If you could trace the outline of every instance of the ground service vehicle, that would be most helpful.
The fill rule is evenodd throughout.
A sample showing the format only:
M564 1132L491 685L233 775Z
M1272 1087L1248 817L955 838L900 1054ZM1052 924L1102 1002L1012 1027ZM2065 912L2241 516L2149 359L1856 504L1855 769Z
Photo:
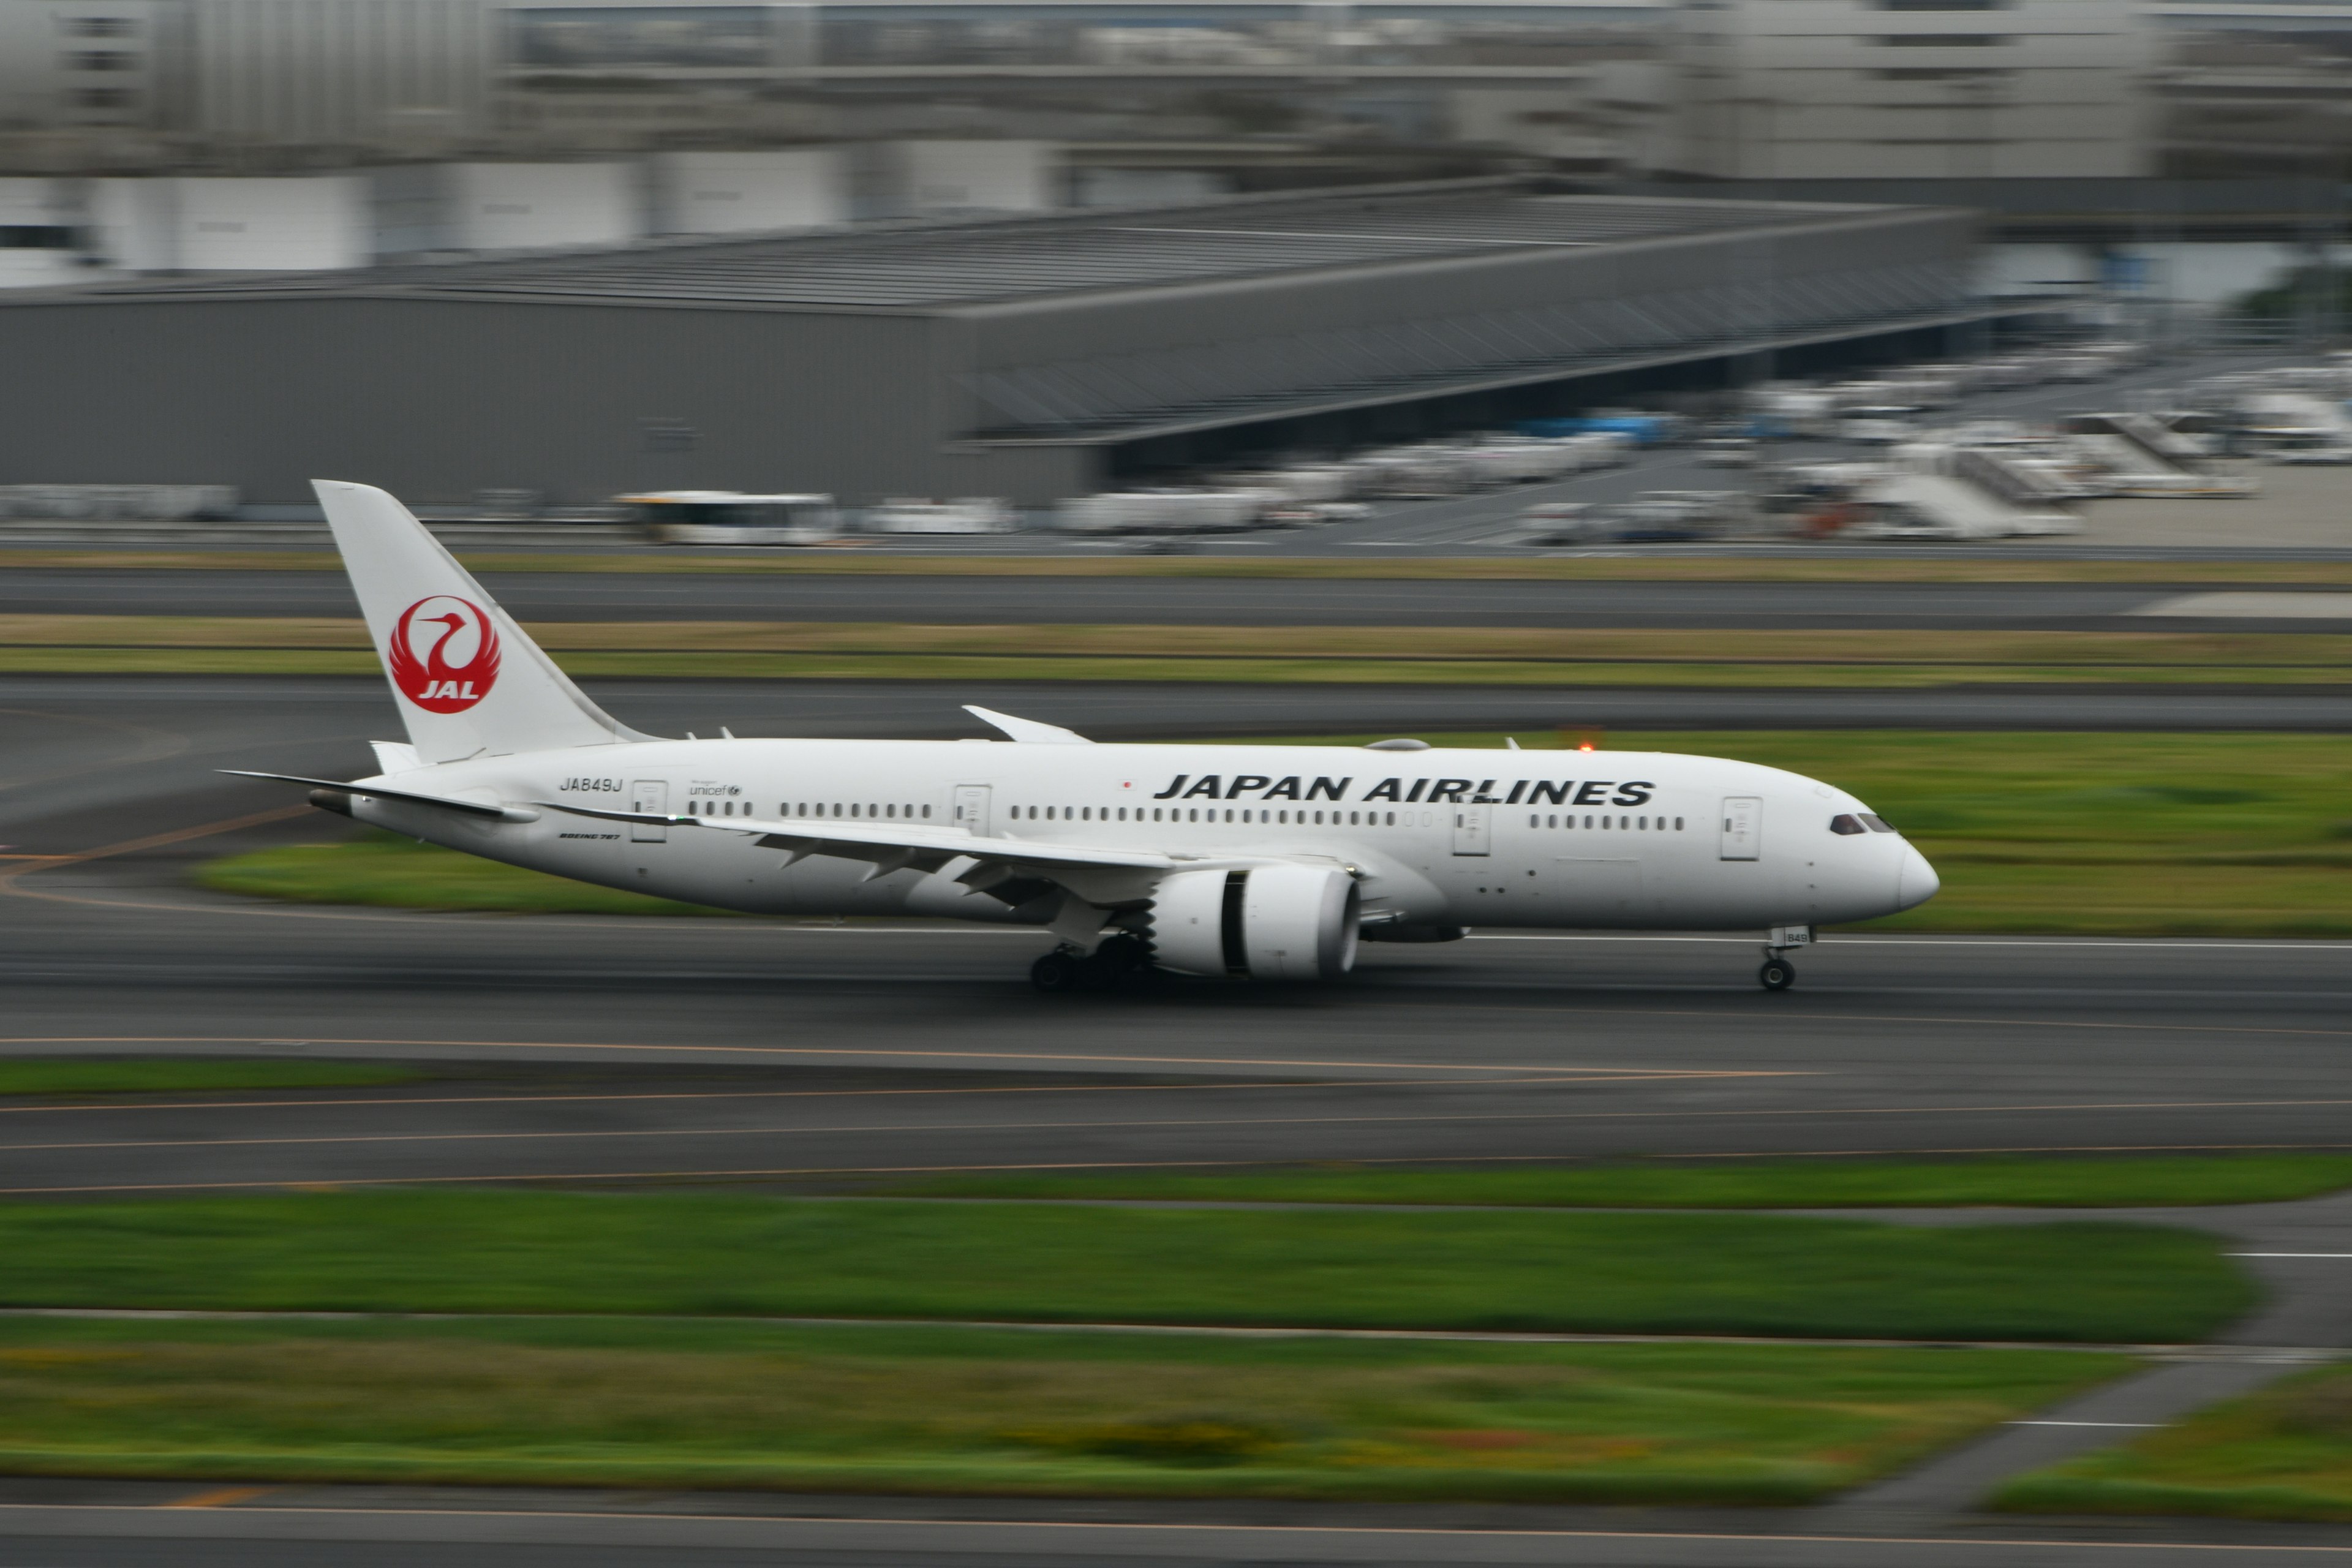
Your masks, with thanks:
M722 491L669 491L619 497L617 502L632 507L652 538L666 543L737 545L785 545L818 542L836 537L841 524L832 496L818 494L750 494Z

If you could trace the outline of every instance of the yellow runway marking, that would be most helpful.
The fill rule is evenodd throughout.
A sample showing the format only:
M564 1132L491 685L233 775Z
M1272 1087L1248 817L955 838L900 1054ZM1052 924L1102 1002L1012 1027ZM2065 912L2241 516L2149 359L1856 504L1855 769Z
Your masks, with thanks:
M71 1184L0 1188L0 1195L80 1193L266 1189L326 1191L350 1186L529 1182L624 1182L1070 1171L1255 1168L1269 1163L1261 1157L1248 1160L1138 1160L906 1165L854 1165L451 1174ZM1664 1160L1728 1160L1886 1157L1915 1158L1934 1155L2192 1152L2221 1149L2336 1150L2345 1143L2031 1145L1822 1151L1729 1151L1653 1156ZM775 1131L809 1133L926 1131L985 1132L1052 1129L1381 1124L1402 1122L1574 1120L1578 1117L1527 1113L1407 1118L1269 1119L1265 1121L949 1125L889 1128L780 1129ZM191 1141L207 1145L522 1140L593 1137L707 1136L688 1130L574 1133L400 1135L234 1141ZM1500 1163L1573 1163L1601 1157L1554 1153L1480 1155L1348 1156L1350 1164L1454 1164ZM165 1143L16 1145L16 1150L183 1147ZM766 1130L728 1130L741 1136Z
M2227 1024L2179 1024L1931 1016L1889 1016L1782 1012L1776 1007L1769 1017L1816 1023L1870 1023L2000 1027L2311 1036L2339 1037L2352 1035L2352 1029L2294 1027ZM1559 1008L1505 1006L1479 1008L1479 1016L1499 1013L1532 1013L1553 1018L1597 1014L1616 1016L1664 1016L1724 1019L1737 1016L1740 1023L1754 1023L1755 1016L1728 1015L1718 1010L1648 1008L1566 1005Z
M1802 1069L1648 1068L1620 1067L1549 1067L1539 1062L1503 1064L1394 1062L1339 1059L1156 1056L1097 1053L929 1050L786 1046L751 1046L304 1037L299 1044L335 1047L428 1047L475 1049L700 1052L751 1056L1136 1064L1177 1067L1252 1067L1559 1075L1564 1078L1600 1075L1708 1078L1798 1076ZM284 1043L288 1037L0 1037L0 1046L180 1044L261 1046Z
M159 1506L169 1509L206 1509L233 1506L252 1500L267 1494L275 1489L265 1486L231 1486L207 1489Z
M992 1134L1018 1131L1112 1131L1551 1121L1577 1119L1575 1113L1510 1111L1384 1115L1044 1121L984 1121L938 1123L677 1127L531 1131L362 1133L250 1138L137 1139L0 1144L0 1153L41 1152L122 1149L220 1148L435 1142L513 1142L647 1138L813 1137L912 1132Z
M936 1517L915 1519L847 1515L799 1517L742 1513L293 1507L270 1510L321 1520L442 1519L614 1523L651 1521L747 1526L883 1529L948 1537L960 1545L976 1535L1030 1531L1101 1534L1114 1541L1123 1533L1186 1541L1249 1534L1275 1537L1350 1537L1371 1541L1502 1541L1789 1544L1828 1547L1948 1546L1979 1549L2060 1549L2131 1552L2148 1562L2173 1553L2352 1555L2352 1543L2256 1543L1992 1536L1892 1536L1796 1532L1488 1528L1473 1531L1392 1524L1303 1525L1215 1522L1111 1522L1075 1520ZM100 1515L121 1511L119 1504L0 1503L0 1514L68 1512Z
M62 855L33 858L51 865L83 862L154 848L301 816L312 809L306 803L247 815L195 826L152 835ZM12 880L28 868L0 875L0 880Z
M1604 1120L1709 1119L1978 1114L2041 1111L2332 1107L2352 1105L2352 1100L2284 1100L2242 1101L2131 1102L2001 1106L1857 1108L1843 1109L1812 1107L1696 1111L1677 1109L1632 1111L1528 1111L1305 1117L1062 1121L981 1121L952 1123L789 1125L724 1128L661 1127L657 1128L353 1134L236 1139L140 1139L0 1144L0 1153L116 1149L213 1148L449 1142L508 1142L660 1137L824 1136L911 1131L993 1133L1008 1131L1258 1127Z
M1669 1071L1580 1076L1546 1072L1526 1078L1309 1079L1270 1079L1232 1083L1041 1085L980 1088L679 1092L397 1097L240 1101L94 1101L26 1106L0 1105L0 1116L68 1113L115 1113L142 1110L305 1110L330 1108L469 1105L530 1106L582 1102L956 1097L1087 1094L1165 1094L1353 1088L1415 1088L1507 1084L1580 1084L1783 1076L1813 1076L1799 1073Z

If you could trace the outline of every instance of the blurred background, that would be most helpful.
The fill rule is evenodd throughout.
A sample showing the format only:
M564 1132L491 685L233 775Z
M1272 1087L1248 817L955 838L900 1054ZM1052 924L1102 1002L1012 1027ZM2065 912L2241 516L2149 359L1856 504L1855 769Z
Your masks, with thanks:
M1626 448L1681 444L1690 470L1538 499L1607 504L1595 517L1486 503L1456 544L1885 533L1970 539L2060 534L2080 500L2245 489L2194 479L2199 458L2297 450L2297 464L2334 464L2352 447L2327 351L2341 334L2352 5L2242 0L1762 0L1480 4L541 4L513 0L0 0L0 337L44 370L0 387L0 507L11 521L311 522L306 479L322 469L387 485L446 521L726 530L707 542L809 542L843 534L1189 534L1357 521L1380 502L1521 486L1612 466ZM2109 394L2015 395L2169 365ZM1877 447L1874 472L1822 470L1839 444Z

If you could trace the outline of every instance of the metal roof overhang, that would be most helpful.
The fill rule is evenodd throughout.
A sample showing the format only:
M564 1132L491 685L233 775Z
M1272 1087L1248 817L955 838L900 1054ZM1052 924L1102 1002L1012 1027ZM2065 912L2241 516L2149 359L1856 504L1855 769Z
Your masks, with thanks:
M1639 371L1728 357L1801 348L1906 331L1949 327L2047 314L2066 308L2070 300L2012 301L1959 310L1896 317L1827 329L1726 342L1695 343L1682 348L1559 364L1511 374L1449 379L1347 395L1285 401L1270 399L1261 405L1171 419L1036 434L983 434L950 444L950 450L992 450L1029 447L1105 447L1159 437L1539 384L1549 382Z

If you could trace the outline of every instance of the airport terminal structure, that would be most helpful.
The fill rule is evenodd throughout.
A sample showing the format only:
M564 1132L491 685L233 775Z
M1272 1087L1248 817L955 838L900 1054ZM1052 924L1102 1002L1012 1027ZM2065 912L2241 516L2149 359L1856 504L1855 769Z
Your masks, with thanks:
M1252 197L1165 206L909 223L830 233L645 242L620 247L329 272L158 277L15 292L0 300L0 345L21 374L0 389L6 482L231 484L252 504L302 503L314 476L373 482L423 505L460 504L486 490L534 491L551 504L594 503L625 491L692 488L831 493L852 504L896 495L990 495L1030 506L1233 456L1407 437L1587 407L1664 372L1718 374L1764 353L1938 352L1952 333L1996 315L1972 276L1977 218L1960 209L1585 195L1530 176Z

